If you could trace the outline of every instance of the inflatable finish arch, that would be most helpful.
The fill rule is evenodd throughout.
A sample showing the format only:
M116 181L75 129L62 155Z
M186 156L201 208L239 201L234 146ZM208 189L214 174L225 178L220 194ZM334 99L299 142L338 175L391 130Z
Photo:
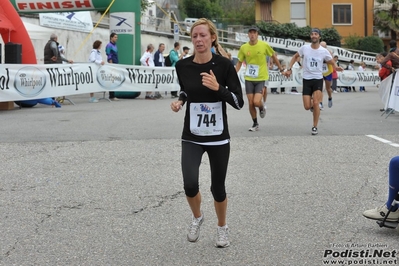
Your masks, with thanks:
M22 43L22 64L36 64L36 57L32 43L22 21L17 13L34 13L57 12L88 11L96 10L99 11L105 11L110 4L114 1L110 10L110 33L114 32L118 34L119 63L128 65L139 64L139 60L141 55L141 34L140 23L141 1L135 0L0 0L0 32L4 41L18 43ZM11 23L13 27L2 28L2 13Z

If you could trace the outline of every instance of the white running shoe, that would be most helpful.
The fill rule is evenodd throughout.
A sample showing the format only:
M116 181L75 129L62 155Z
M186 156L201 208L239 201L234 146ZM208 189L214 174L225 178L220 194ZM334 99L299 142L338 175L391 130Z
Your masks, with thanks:
M217 232L217 237L216 241L215 246L221 248L227 247L230 245L229 236L229 230L227 225L226 225L222 227L219 227L218 225Z
M249 132L250 131L254 132L259 130L259 124L254 123L252 127L249 128Z
M369 219L378 220L383 220L386 215L388 211L388 209L386 205L385 204L381 206L374 209L364 211L363 214L363 216ZM386 221L393 222L399 221L399 209L398 209L394 212L392 211L387 218Z
M189 227L189 231L187 235L187 237L188 241L192 242L196 242L198 239L200 235L200 227L202 224L204 220L204 216L202 212L201 213L201 219L195 218L193 215L192 220L192 221Z

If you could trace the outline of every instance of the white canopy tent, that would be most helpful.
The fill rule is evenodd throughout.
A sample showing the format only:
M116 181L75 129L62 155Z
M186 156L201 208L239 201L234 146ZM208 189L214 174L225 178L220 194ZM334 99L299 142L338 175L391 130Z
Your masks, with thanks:
M40 26L41 25L37 25L27 22L23 21L25 27L29 35L32 40L47 40L49 39L51 34L54 33L54 29L49 28Z

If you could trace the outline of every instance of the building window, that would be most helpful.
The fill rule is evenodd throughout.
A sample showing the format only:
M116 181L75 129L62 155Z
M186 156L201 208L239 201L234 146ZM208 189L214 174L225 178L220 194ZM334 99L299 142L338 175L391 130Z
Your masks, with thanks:
M306 3L291 3L291 19L306 19L305 4Z
M333 5L333 24L352 24L352 6L349 4L342 4L338 5Z

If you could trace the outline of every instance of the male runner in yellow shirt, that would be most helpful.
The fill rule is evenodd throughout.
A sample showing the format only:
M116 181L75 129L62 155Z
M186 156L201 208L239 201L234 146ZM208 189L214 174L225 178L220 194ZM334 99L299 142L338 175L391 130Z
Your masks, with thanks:
M249 131L257 131L259 128L257 117L256 107L259 107L260 117L265 118L266 110L262 101L262 93L265 82L268 80L269 76L267 63L265 59L267 55L273 60L282 73L284 70L281 66L279 61L274 51L270 45L262 40L258 40L258 36L259 32L258 28L253 26L248 31L249 42L246 43L241 46L238 55L238 62L236 66L236 71L239 72L243 62L246 61L245 80L245 88L248 101L249 109L253 123L252 127L249 128Z

